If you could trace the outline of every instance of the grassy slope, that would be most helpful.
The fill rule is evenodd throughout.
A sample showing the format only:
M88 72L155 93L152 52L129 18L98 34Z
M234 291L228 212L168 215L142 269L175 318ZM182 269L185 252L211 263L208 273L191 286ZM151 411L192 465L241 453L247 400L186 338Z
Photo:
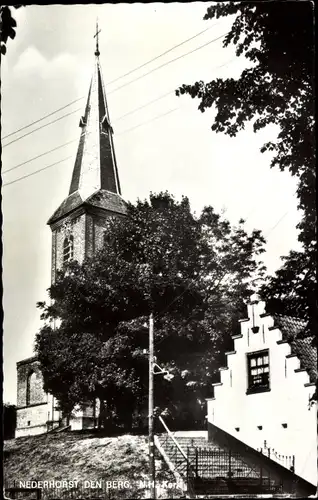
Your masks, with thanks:
M60 433L7 440L4 445L4 475L6 482L34 480L40 481L59 480L70 481L77 480L80 484L86 481L130 481L129 489L112 490L112 498L149 498L147 491L140 488L138 481L148 480L148 445L146 436L124 435L116 437L97 437L96 434ZM156 460L157 481L175 482L174 478L161 459ZM174 488L173 491L163 490L157 498L179 498L182 492ZM63 499L63 491L59 490L59 493Z

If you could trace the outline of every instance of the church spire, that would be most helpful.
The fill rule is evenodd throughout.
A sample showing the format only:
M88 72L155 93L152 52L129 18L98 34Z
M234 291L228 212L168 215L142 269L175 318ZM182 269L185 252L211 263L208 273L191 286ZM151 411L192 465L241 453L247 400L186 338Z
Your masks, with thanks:
M96 23L96 33L93 38L96 38L95 63L84 116L80 120L80 125L82 132L79 143L77 155L74 167L72 180L69 195L78 190L82 198L85 199L94 192L99 189L103 189L120 195L121 193L117 168L113 139L113 130L110 121L105 91L99 59L100 52L98 36L100 32Z
M96 40L94 69L91 81L84 115L80 118L81 133L68 197L50 219L49 224L65 215L81 204L91 204L98 199L98 205L106 210L123 212L125 203L122 199L113 140L113 131L110 120L105 90L99 58L99 36L100 30L96 22L96 32L94 36ZM111 197L112 201L113 209L108 206Z

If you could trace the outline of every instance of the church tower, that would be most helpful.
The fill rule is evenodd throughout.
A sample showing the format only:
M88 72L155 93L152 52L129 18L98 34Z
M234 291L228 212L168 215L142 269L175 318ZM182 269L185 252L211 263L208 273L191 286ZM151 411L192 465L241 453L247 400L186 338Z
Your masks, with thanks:
M102 246L106 220L113 216L123 216L126 212L126 205L121 196L121 192L113 140L113 131L110 121L104 85L99 57L98 34L97 28L96 37L96 45L94 69L89 90L87 102L84 114L80 120L81 133L68 196L54 213L48 222L52 231L52 284L55 280L57 271L69 260L76 260L81 263L85 257L90 257Z
M81 132L69 191L68 195L48 221L52 231L52 263L51 282L55 282L57 273L69 260L76 260L81 264L86 257L92 256L102 246L108 218L126 216L126 202L122 199L113 140L113 131L110 121L99 56L98 31L97 26L94 68L84 114L80 120ZM17 420L16 437L45 433L53 430L61 425L61 416L53 396L44 392L42 376L37 356L17 362ZM91 406L87 406L76 412L70 423L72 429L94 428L98 409Z

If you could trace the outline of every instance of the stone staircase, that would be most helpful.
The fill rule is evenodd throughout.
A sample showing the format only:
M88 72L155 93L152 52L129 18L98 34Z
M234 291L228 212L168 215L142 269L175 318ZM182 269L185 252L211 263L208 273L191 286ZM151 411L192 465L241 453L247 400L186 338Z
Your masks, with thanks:
M193 434L189 433L188 436L175 434L174 435L180 447L188 459L190 467L194 471L198 471L201 478L207 477L211 479L211 476L220 477L226 476L228 471L228 462L212 463L209 468L206 461L206 456L208 456L213 449L217 457L218 452L222 453L228 450L223 450L217 445L212 442L207 440L204 436L196 436L194 430ZM187 468L187 460L172 440L167 433L166 434L158 435L157 438L166 455L175 467L175 468L186 480ZM238 476L246 467L245 463L237 456L232 456L231 461L231 469L233 476ZM254 470L249 473L250 478L257 476ZM198 456L195 449L201 449ZM213 472L211 475L211 465L213 465Z
M248 495L255 490L254 495L259 491L259 472L248 467L238 454L232 453L231 458L231 470L229 474L228 450L222 449L214 443L207 440L206 434L194 431L185 433L178 432L158 434L155 440L155 444L179 483L183 483L183 488L187 493L188 498L212 498L215 494L232 496L238 494ZM270 492L274 485L264 470L264 477L266 485L264 493Z
M206 437L202 435L196 435L195 431L185 434L175 433L174 436L183 452L184 452L184 456L167 433L157 435L157 443L159 443L170 463L170 468L173 469L185 480L187 479L187 461L185 455L188 459L190 464L194 465L196 448L200 448L217 449L215 445L208 442Z

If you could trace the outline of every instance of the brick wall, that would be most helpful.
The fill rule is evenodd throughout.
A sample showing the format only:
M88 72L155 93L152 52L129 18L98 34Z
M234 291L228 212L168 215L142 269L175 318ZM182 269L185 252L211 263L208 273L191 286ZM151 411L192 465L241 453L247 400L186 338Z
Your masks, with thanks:
M71 214L52 226L52 275L51 273L52 284L55 281L56 271L62 269L63 265L63 259L64 241L66 237L73 236L74 248L73 259L82 264L85 257L92 257L96 251L103 246L104 239L104 235L107 225L107 219L110 217L117 217L122 215L98 208L96 213L95 211L84 212L83 207L79 212Z
M86 223L85 246L85 256L92 257L96 251L102 248L104 241L104 236L107 226L107 219L114 216L105 212L105 216L101 216L94 214L86 214Z
M39 367L39 363L35 357L26 360L17 363L17 423L15 436L18 437L28 435L38 434L46 431L46 423L48 419L49 412L53 410L50 398L43 389L43 379Z
M46 425L47 420L49 419L51 414L50 410L50 406L47 402L43 404L20 409L18 409L17 414L17 430L24 428L30 428L35 427L41 425Z
M47 432L47 425L45 424L44 424L32 427L21 428L17 428L15 434L15 438L25 437L30 436L42 434Z
M57 271L63 268L63 261L64 241L66 237L73 236L73 258L81 264L86 256L90 257L103 246L104 238L108 217L116 215L110 212L101 210L97 213L85 212L82 206L76 213L71 214L52 226L52 270L51 279L54 284ZM17 427L16 436L38 434L47 431L46 420L59 420L59 412L53 410L54 406L51 395L46 394L43 389L43 381L38 362L35 357L23 361L17 364ZM94 426L94 411L92 406L88 405L80 414L75 416L72 427L76 428L76 423L78 420L78 428L90 427ZM30 386L28 399L28 380L31 374Z
M74 248L73 259L81 263L83 260L85 255L86 227L86 214L82 214L76 217L66 217L64 221L66 224L61 225L53 230L52 235L52 282L55 282L56 271L62 269L63 263L63 257L64 241L66 237L72 235L74 239Z
M47 396L43 389L43 382L42 375L39 369L39 363L36 358L32 358L28 361L17 363L17 406L22 407L27 406L28 402L27 403L28 381L30 387L29 396L29 400L30 404L37 404L42 403L47 401Z
M100 217L95 217L94 220L94 247L95 251L103 247L104 239L105 230L107 223L107 219Z

